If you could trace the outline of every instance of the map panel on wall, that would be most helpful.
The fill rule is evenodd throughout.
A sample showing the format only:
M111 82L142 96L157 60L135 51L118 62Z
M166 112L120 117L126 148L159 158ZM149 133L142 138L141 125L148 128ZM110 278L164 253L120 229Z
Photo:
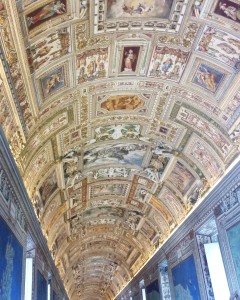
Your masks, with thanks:
M185 260L172 269L172 274L175 293L175 299L178 300L183 300L181 299L190 300L201 300L200 295L198 283L195 266L193 255L192 255Z
M6 299L6 300L10 299L21 300L22 275L22 266L23 252L23 248L10 229L3 219L0 216L0 234L1 232L0 239L0 299Z
M227 234L231 252L235 269L239 285L240 285L240 250L239 252L240 246L240 223L239 223L227 230Z
M156 280L150 284L146 287L146 299L149 300L159 300L160 298L159 287L158 280Z
M39 270L38 269L37 276L37 300L47 300L47 282L43 275L41 274Z

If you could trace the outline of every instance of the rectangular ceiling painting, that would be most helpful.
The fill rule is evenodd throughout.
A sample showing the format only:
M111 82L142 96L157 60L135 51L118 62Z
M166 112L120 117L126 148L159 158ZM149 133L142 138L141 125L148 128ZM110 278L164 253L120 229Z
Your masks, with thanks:
M165 19L169 18L172 6L173 0L146 0L142 2L138 0L117 0L119 1L111 0L107 0L107 19L116 18L137 18L141 17L148 18L160 18Z

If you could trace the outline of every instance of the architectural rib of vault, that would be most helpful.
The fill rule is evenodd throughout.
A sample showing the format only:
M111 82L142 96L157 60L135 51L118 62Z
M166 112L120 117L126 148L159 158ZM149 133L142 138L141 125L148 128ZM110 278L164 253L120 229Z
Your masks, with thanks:
M60 0L56 1L26 0L0 0L1 75L0 120L54 259L70 299L92 300L99 299L113 299L168 237L174 228L183 221L194 206L223 174L239 155L239 112L240 26L238 1L226 1L225 9L221 8L221 1L161 0L146 0L142 3L134 0L100 0L94 1Z

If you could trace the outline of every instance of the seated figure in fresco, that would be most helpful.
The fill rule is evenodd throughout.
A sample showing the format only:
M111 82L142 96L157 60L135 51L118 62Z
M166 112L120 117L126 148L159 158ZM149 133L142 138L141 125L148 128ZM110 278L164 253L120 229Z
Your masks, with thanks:
M29 28L32 24L35 24L42 20L47 19L57 14L58 15L62 14L66 12L65 4L60 1L62 0L58 0L53 3L48 4L42 7L43 8L34 15L30 17L27 17L27 22Z
M234 20L235 21L240 21L240 9L238 9L235 7L228 5L228 7L226 3L219 2L221 3L219 3L219 7L226 15L226 16Z

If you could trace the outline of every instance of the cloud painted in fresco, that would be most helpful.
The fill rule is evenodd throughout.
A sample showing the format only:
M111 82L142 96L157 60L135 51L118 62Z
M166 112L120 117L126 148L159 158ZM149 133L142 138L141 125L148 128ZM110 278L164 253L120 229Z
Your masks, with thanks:
M120 0L116 1L112 0L108 0L107 9L107 18L131 17L132 18L163 18L165 19L169 17L173 1L174 0L147 0L143 1L135 0ZM143 7L139 7L139 3L143 3Z

